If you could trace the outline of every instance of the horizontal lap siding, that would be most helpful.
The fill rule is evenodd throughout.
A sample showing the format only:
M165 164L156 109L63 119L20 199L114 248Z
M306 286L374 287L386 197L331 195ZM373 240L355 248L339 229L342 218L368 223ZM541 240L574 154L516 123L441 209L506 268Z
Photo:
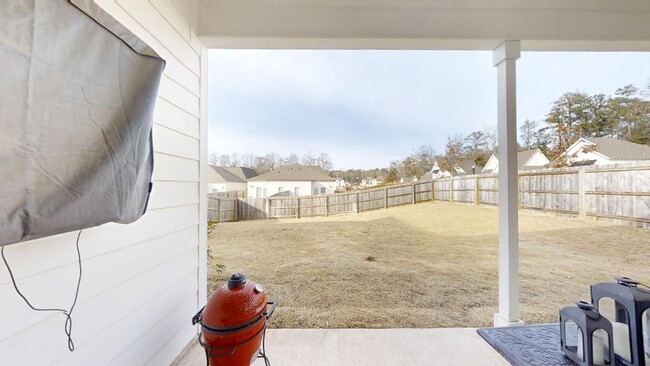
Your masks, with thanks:
M99 364L128 365L163 365L171 363L196 333L188 321L198 308L200 221L200 139L204 138L200 118L201 47L186 18L172 0L96 0L98 4L151 46L167 62L154 114L154 183L148 211L140 220L128 225L110 223L83 231L80 243L82 256L83 274L77 306L74 311L72 336L76 346L75 352L69 353L63 329L65 318L59 314L32 312L14 291L6 270L0 270L0 345L1 365L76 365ZM67 233L55 236L9 246L5 250L20 287L35 306L69 308L74 295L77 276L76 252L74 245L77 233Z

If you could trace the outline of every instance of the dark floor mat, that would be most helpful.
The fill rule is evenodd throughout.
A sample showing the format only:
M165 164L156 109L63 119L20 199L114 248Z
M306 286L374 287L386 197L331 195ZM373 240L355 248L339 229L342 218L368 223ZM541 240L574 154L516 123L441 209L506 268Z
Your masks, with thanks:
M534 325L511 327L487 328L481 328L476 331L508 361L515 366L574 366L573 362L565 356L560 347L560 333L559 324L543 324L539 325Z

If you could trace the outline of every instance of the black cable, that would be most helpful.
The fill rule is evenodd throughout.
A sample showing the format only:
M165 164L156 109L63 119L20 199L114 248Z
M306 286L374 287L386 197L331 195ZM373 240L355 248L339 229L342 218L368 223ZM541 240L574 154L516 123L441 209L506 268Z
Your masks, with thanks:
M0 253L3 261L8 271L14 288L17 293L32 310L39 312L59 312L66 316L64 331L68 339L68 347L71 352L75 349L74 343L71 336L72 330L72 320L71 315L77 302L80 286L82 274L81 254L80 253L79 242L82 231L80 229L76 241L76 248L78 260L79 274L75 293L74 300L69 310L54 308L37 308L33 306L18 288L14 275L6 258L4 252L4 246L0 247Z

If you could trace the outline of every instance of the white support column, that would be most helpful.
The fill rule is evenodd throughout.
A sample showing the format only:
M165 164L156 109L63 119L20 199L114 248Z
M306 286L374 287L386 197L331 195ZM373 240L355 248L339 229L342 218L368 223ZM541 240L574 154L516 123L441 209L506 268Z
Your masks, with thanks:
M497 68L498 80L498 126L499 194L499 311L494 317L494 326L508 326L523 324L519 318L519 263L518 240L518 192L517 169L517 134L516 111L516 61L520 56L520 41L505 41L493 51L493 58L494 64Z

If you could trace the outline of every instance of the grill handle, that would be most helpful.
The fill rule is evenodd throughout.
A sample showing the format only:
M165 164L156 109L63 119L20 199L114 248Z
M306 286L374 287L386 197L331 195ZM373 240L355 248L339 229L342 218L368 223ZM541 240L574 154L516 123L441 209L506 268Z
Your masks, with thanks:
M271 305L270 310L266 312L262 313L267 319L271 318L272 315L276 307L276 302L274 301L270 301L266 303L268 304L266 305Z
M205 306L204 305L192 318L192 325L195 325L201 322L202 320L202 314L205 308Z

